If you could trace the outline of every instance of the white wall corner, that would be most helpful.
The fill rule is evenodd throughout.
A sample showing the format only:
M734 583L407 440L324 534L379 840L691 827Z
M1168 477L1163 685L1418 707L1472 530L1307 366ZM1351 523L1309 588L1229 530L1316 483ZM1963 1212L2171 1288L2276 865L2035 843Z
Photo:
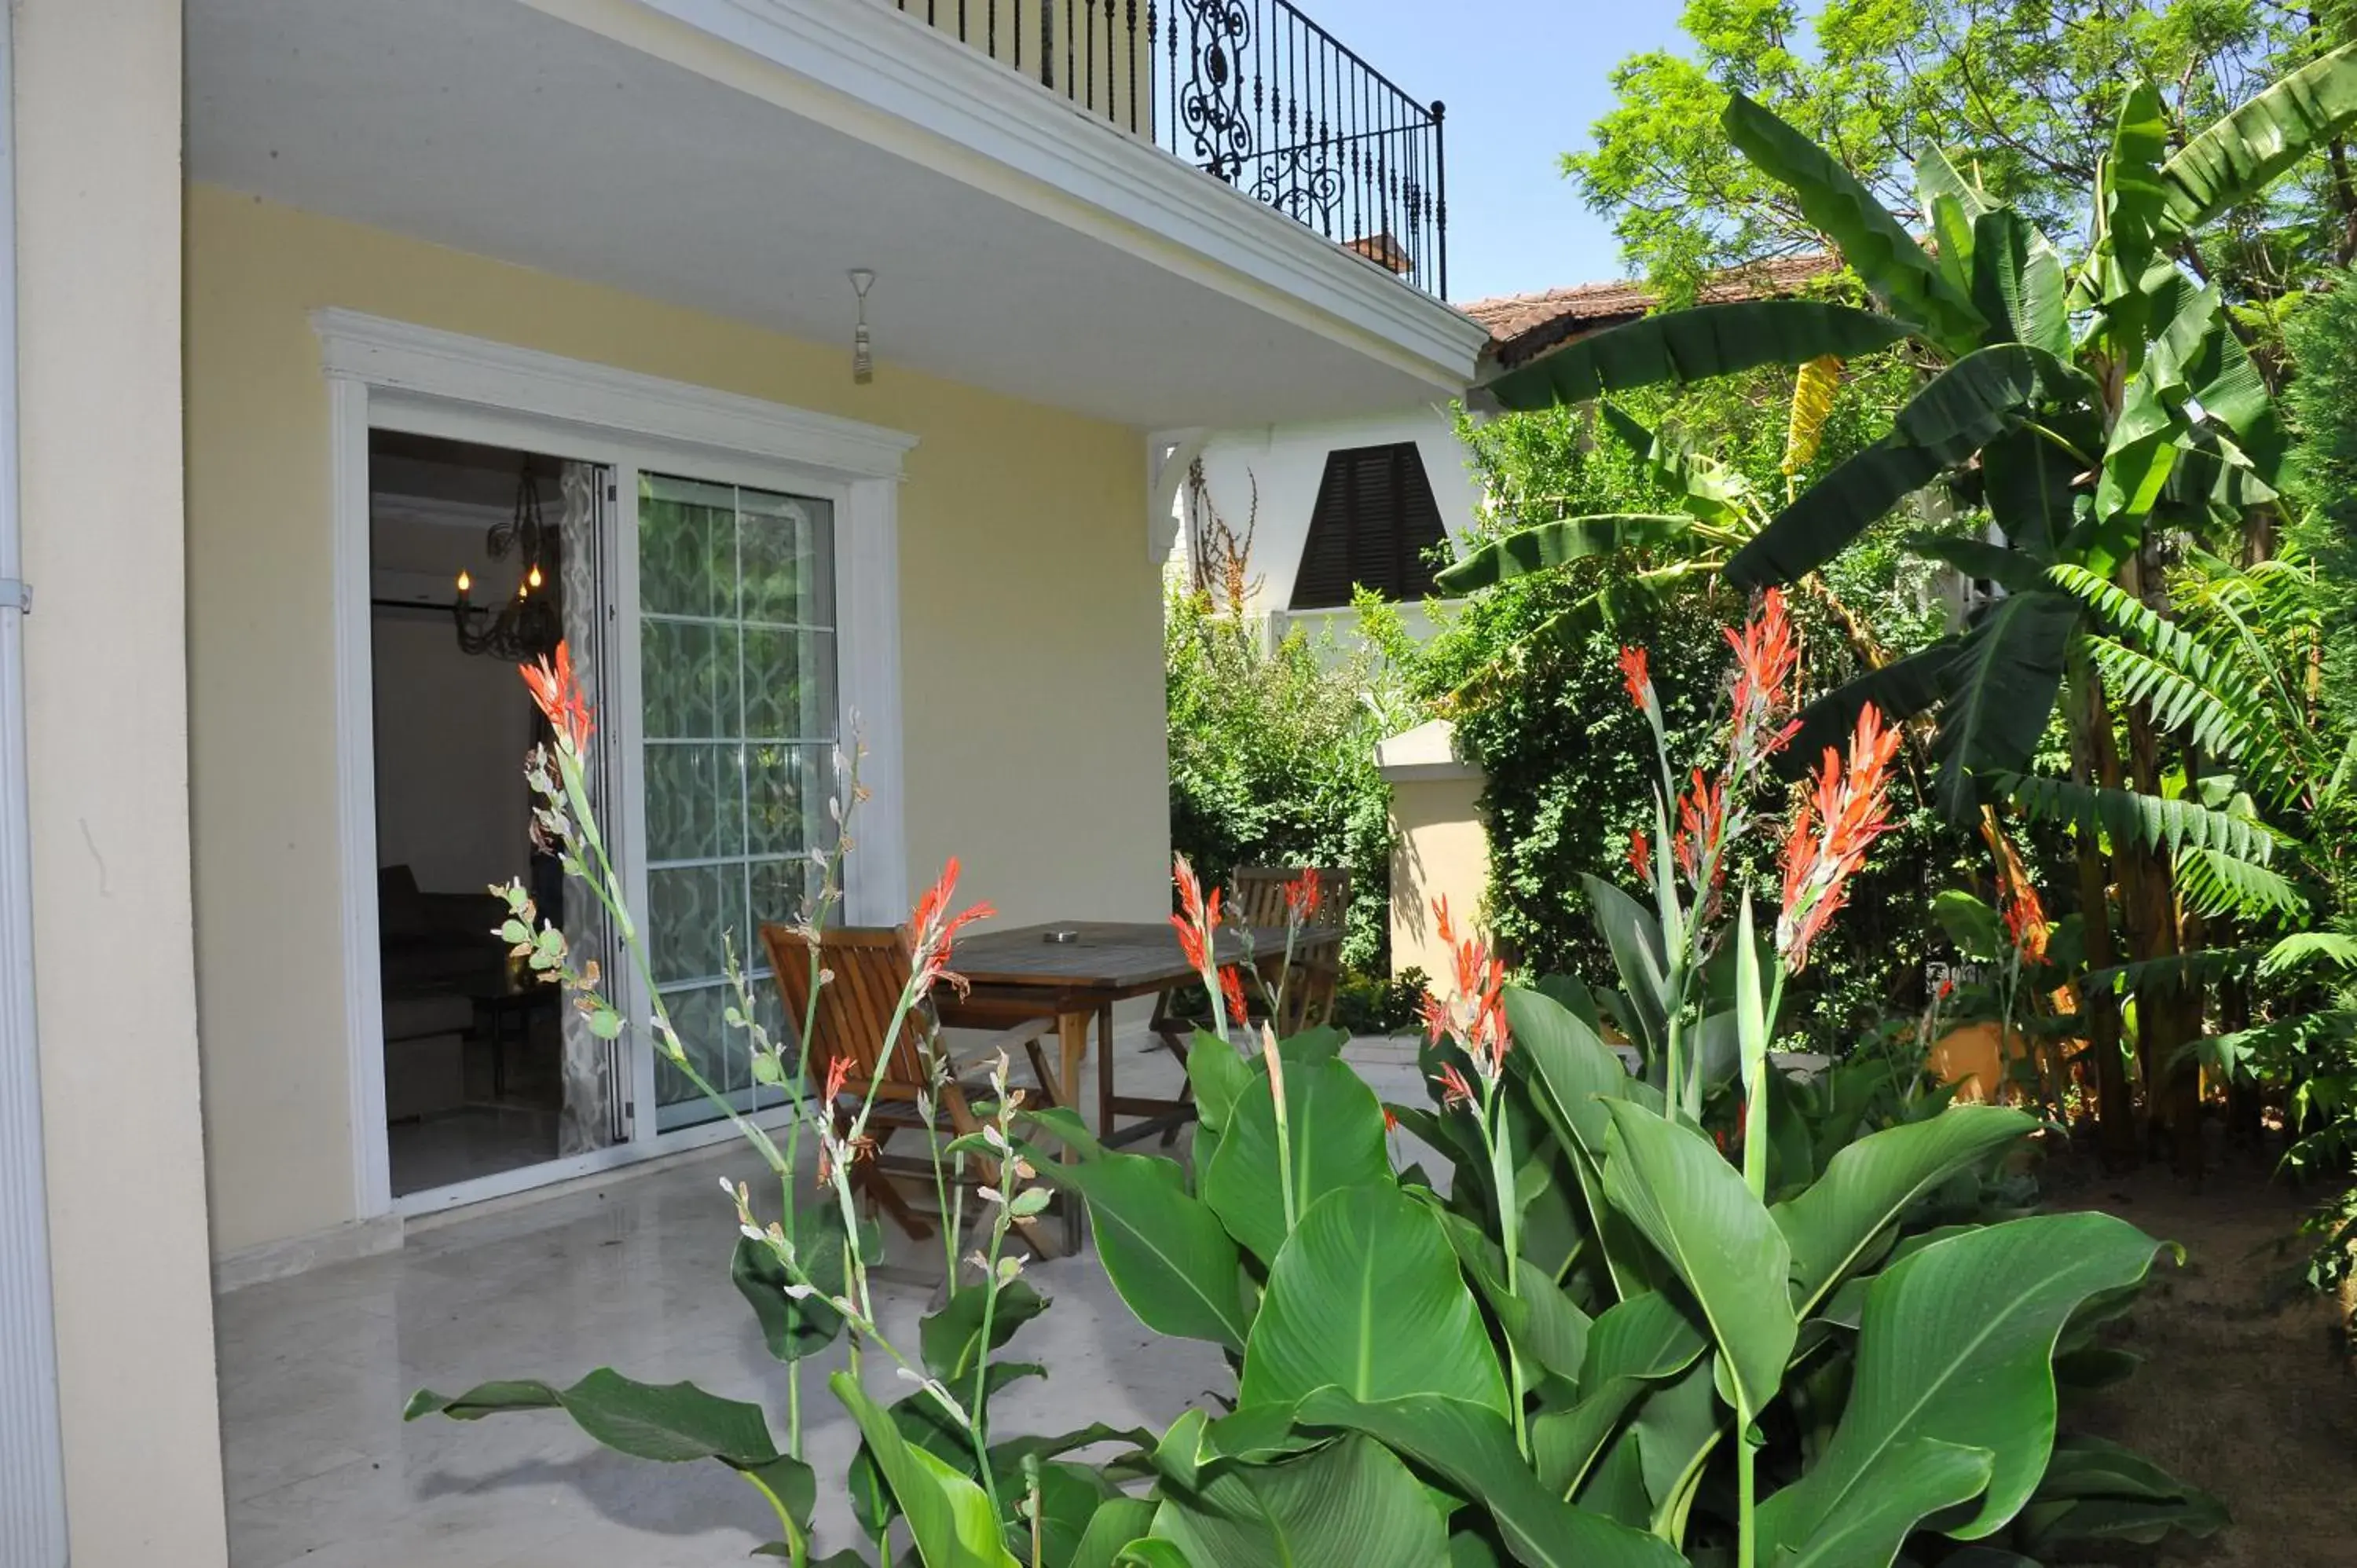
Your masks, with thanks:
M1484 778L1482 768L1461 757L1456 746L1452 723L1437 718L1380 742L1374 750L1378 769L1387 783L1419 782Z

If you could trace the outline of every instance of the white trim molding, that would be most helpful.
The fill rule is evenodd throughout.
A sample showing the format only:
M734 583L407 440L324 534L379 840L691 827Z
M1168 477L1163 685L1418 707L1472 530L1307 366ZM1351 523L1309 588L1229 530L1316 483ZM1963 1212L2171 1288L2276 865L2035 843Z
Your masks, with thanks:
M597 430L726 454L753 456L812 469L843 479L901 478L904 455L917 444L912 435L731 393L329 306L312 313L313 325L323 344L323 365L329 378L552 420Z
M1448 720L1435 719L1380 742L1374 750L1378 770L1387 783L1421 782L1457 779L1477 779L1485 777L1480 767L1463 758L1455 746L1453 725Z
M1141 137L1121 130L981 51L880 0L526 0L538 9L896 153L1376 358L1455 397L1471 382L1490 335L1469 317Z
M856 717L868 749L862 778L869 791L847 890L852 918L882 922L899 918L908 894L902 768L897 498L911 435L726 392L330 307L313 313L329 397L337 767L345 1014L356 1225L238 1258L234 1277L250 1280L399 1242L399 1219L697 1146L727 1131L705 1127L659 1133L651 1108L651 1058L634 1072L640 1112L626 1144L454 1187L393 1197L387 1155L378 921L370 546L370 433L377 427L505 445L607 464L620 479L645 467L829 497L836 506L840 710ZM635 713L635 685L626 675L619 700Z

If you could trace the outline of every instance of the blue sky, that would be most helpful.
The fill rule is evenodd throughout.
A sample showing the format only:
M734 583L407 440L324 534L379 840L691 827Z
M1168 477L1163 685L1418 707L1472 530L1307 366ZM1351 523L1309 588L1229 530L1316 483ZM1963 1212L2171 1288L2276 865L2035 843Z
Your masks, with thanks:
M1450 296L1458 301L1620 276L1617 242L1603 219L1587 210L1556 166L1561 152L1586 145L1588 127L1611 102L1606 76L1621 59L1641 49L1681 46L1678 0L1294 0L1302 10L1419 101L1447 102Z

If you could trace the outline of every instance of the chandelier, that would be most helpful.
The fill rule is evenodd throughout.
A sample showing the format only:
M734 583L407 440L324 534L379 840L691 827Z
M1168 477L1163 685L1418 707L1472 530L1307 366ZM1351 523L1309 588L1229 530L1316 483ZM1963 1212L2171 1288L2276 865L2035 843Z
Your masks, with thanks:
M504 560L513 552L521 569L515 593L495 610L479 609L470 602L471 575L462 570L457 576L454 613L458 645L464 653L522 661L551 654L563 636L562 617L546 585L554 570L556 541L544 523L537 487L527 461L519 479L513 516L490 528L485 541L494 560Z

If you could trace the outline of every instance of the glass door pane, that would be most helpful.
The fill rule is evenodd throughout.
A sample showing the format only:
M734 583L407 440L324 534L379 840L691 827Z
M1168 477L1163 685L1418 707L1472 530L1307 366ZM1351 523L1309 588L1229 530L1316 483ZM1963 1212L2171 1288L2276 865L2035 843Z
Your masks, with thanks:
M639 499L639 623L648 928L654 980L697 1069L742 1110L777 1101L778 1092L752 1083L743 1037L724 1028L729 943L749 973L759 1018L774 1036L782 1033L782 1012L758 938L759 925L795 918L816 879L808 851L828 841L827 802L837 726L832 505L827 500L672 477L641 475ZM656 1058L657 1129L704 1122L717 1114L682 1071Z

